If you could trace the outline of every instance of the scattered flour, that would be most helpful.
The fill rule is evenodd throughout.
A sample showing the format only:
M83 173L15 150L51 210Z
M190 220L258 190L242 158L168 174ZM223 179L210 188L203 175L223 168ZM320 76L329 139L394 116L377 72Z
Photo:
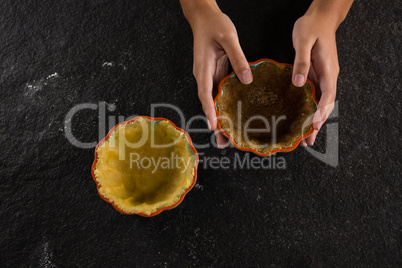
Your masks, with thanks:
M116 63L113 61L109 62L104 62L102 65L103 68L107 68L116 67L114 66L118 67L122 67L124 69L122 70L127 70L128 68L127 66L120 62Z
M46 82L50 79L59 77L59 75L56 71L55 73L49 75L45 78L42 78L38 80L33 80L32 82L26 83L26 89L24 93L24 96L32 96L37 92L43 89L43 87L47 85L48 83Z
M49 243L46 241L45 241L42 246L42 251L40 263L40 267L48 268L51 267L55 267L55 266L51 261L52 256L53 254L49 248Z
M204 189L204 186L197 183L193 186L197 189L202 190Z
M104 62L102 65L102 67L113 67L114 66L114 62Z
M56 72L52 74L47 77L46 79L49 79L53 77L58 77L59 76L57 72Z

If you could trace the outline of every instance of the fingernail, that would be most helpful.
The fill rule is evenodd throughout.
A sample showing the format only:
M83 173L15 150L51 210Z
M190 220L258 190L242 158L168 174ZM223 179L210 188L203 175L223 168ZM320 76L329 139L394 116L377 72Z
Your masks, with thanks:
M298 87L302 87L305 83L305 80L304 75L300 74L296 74L294 79L295 81L294 80L294 85Z
M250 84L253 80L252 75L250 70L244 70L241 74L243 83L248 84Z

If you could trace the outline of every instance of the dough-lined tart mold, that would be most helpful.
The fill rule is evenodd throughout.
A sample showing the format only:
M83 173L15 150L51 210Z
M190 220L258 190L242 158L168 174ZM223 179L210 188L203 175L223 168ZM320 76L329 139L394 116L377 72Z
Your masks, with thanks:
M120 212L126 214L136 214L147 217L155 216L165 210L173 208L179 205L187 193L195 185L197 176L198 154L192 143L191 139L188 133L174 125L171 121L165 118L154 118L146 116L139 116L121 123L112 128L106 137L100 141L95 150L95 159L92 166L92 176L97 185L97 190L101 198L110 203Z
M268 156L280 152L288 152L294 150L302 140L311 135L313 131L312 121L318 102L315 96L315 86L308 78L305 85L301 87L294 86L291 81L293 69L292 65L277 62L270 59L262 59L257 61L249 63L253 76L253 83L246 85L242 84L233 72L222 79L219 85L218 93L214 101L216 113L218 117L218 128L230 141L237 148L244 151L249 151L262 156Z

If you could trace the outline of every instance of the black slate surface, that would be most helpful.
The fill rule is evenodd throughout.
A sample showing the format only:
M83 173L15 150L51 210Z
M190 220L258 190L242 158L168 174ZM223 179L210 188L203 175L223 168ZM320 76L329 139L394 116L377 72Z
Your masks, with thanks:
M16 1L2 0L0 4L0 137L1 144L0 165L0 264L6 267L135 267L154 266L159 267L220 266L251 267L320 267L335 266L394 267L401 266L401 107L401 6L399 1L356 1L337 34L339 58L341 70L338 85L339 116L330 120L339 126L339 164L336 168L323 163L301 147L290 153L277 154L286 160L286 169L236 169L216 170L199 165L197 185L186 197L180 206L152 218L122 215L99 197L90 173L94 150L77 148L65 138L64 120L69 110L79 103L114 104L115 110L106 112L107 118L128 117L137 114L149 114L153 103L170 103L181 108L187 119L202 114L192 73L192 33L182 13L178 1ZM241 44L249 61L265 57L292 64L294 54L291 41L292 24L308 7L309 1L219 1L222 10L230 16L237 28ZM98 110L85 109L77 113L71 122L73 134L81 141L98 142ZM233 148L222 150L211 148L198 150L206 157L227 157L233 160L236 153L242 157L248 155ZM170 118L179 125L177 113L161 108L156 115ZM324 151L326 131L322 130L314 147L317 151ZM209 133L193 135L194 143L206 142L211 138Z

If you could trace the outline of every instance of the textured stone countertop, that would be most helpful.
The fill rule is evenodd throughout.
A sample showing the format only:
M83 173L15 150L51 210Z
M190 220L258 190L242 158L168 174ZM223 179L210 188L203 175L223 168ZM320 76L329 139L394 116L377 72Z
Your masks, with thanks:
M338 154L338 165L334 167L320 160L302 146L290 153L280 153L271 158L271 167L214 169L207 164L210 158L235 160L261 157L231 148L221 150L211 147L198 150L204 162L199 164L197 184L187 195L181 205L152 218L121 214L99 197L90 171L94 157L94 146L119 119L151 114L151 104L168 103L179 107L187 120L203 113L192 74L192 33L177 0L131 1L15 1L5 0L0 2L0 139L2 146L0 157L0 262L2 267L188 267L192 266L275 267L348 267L353 266L392 267L401 266L401 206L401 72L402 8L399 1L355 1L347 18L337 31L340 70L337 97L339 107L317 138L314 151L325 153L327 141ZM219 1L220 7L236 25L242 47L249 62L265 57L292 64L294 57L291 36L294 21L303 14L310 1L282 1ZM180 126L177 112L167 108L158 108L156 115L169 118ZM192 134L194 143L208 143L212 133ZM69 130L79 142L85 142L88 148L75 147L65 136ZM69 112L80 104L91 105L75 113L71 121L65 122ZM99 126L100 118L106 118L106 126ZM194 126L205 127L205 123L196 120ZM284 162L286 168L281 168L277 162Z

